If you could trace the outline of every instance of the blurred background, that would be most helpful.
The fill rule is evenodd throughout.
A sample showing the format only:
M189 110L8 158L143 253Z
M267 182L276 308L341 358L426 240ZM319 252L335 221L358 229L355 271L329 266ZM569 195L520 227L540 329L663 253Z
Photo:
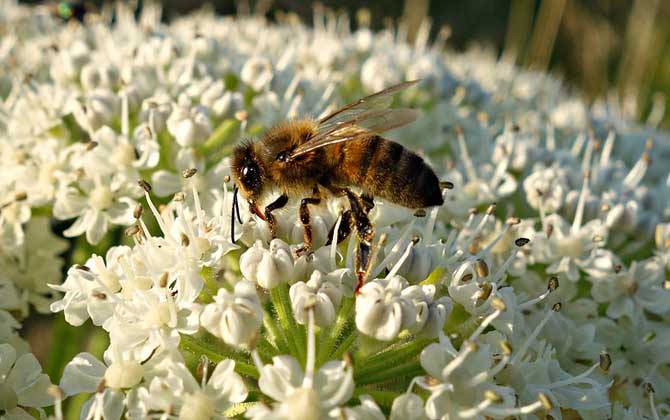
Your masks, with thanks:
M202 7L209 7L223 15L254 12L262 13L272 20L282 15L293 14L306 24L311 24L314 6L349 13L354 28L361 10L369 10L369 24L374 29L382 28L394 21L405 20L411 35L426 17L432 22L432 36L449 33L448 48L462 51L473 45L491 49L495 54L512 59L521 66L549 72L563 79L567 85L590 102L598 98L614 97L624 105L628 113L642 122L648 118L654 104L665 105L670 91L670 1L664 0L494 0L324 0L319 3L295 0L234 0L214 1L192 0L188 1L164 0L164 19L168 20ZM79 17L83 11L99 8L104 1L85 1L53 2L62 16L72 19ZM662 124L668 128L670 118L666 114Z

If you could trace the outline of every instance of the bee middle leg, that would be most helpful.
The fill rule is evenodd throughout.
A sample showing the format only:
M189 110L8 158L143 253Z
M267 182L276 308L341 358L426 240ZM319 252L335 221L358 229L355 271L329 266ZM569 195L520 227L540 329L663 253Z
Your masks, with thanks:
M275 239L277 236L277 222L275 217L272 212L283 207L287 204L288 200L288 196L286 194L282 194L273 202L268 205L264 208L264 214L269 226L272 239Z
M312 197L302 199L299 208L299 217L303 227L303 235L304 245L298 250L298 254L311 253L313 238L313 233L310 214L308 206L311 205L316 205L320 204L321 200L318 188L314 188L312 195Z

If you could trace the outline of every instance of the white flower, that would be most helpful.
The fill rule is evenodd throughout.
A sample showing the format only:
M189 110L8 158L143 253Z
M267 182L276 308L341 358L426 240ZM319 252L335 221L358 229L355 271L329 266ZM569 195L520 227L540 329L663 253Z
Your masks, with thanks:
M360 289L359 294L356 298L356 325L359 331L378 340L387 341L394 339L402 330L415 325L417 316L415 305L409 298L403 295L403 291L408 285L406 280L399 276L395 276L388 279L376 279L367 283Z
M351 367L345 361L329 361L319 368L314 375L312 386L305 386L305 376L297 360L289 356L278 356L273 358L273 363L263 367L260 373L259 386L262 392L277 402L272 408L257 406L247 412L247 417L257 420L262 419L311 419L315 418L334 419L339 418L339 407L351 398L354 389L353 374Z
M110 224L129 225L134 221L133 212L136 205L134 198L138 196L140 191L138 186L124 179L119 179L112 175L111 177L97 177L93 179L85 178L78 182L78 187L72 186L64 188L57 193L53 211L55 217L65 220L76 217L75 221L63 234L68 237L78 236L85 233L87 241L92 244L97 244L107 232Z
M218 290L213 303L206 305L201 315L201 322L202 326L216 336L222 339L225 343L235 346L242 346L251 344L257 337L262 323L263 313L254 283L243 279L235 285L233 294L222 288Z
M394 399L390 416L390 420L427 420L428 418L425 413L424 402L418 395L408 392L400 395Z
M183 363L172 363L166 368L167 372L153 378L149 384L139 389L131 407L129 407L130 418L146 418L150 412L158 411L167 414L177 414L180 419L193 420L215 418L220 419L224 418L222 413L234 404L242 402L247 398L248 393L242 378L234 372L235 362L231 360L224 360L218 363L210 375L206 366L202 371L202 380L199 384Z
M541 208L545 213L552 213L557 211L562 207L568 187L567 182L560 168L555 165L548 168L541 166L535 167L533 172L524 180L523 185L528 203L532 208L537 209Z
M16 350L10 344L2 343L0 347L0 413L8 418L31 418L25 408L33 408L53 405L53 398L46 392L51 385L48 375L42 373L41 366L33 354L29 353L18 356Z
M273 70L271 64L267 59L260 57L252 57L245 62L240 72L240 79L256 91L262 91L267 86L268 86L273 77Z
M342 296L341 279L335 276L325 275L316 269L311 275L307 282L297 282L291 286L289 292L294 316L297 322L304 325L307 324L307 313L308 309L313 307L315 315L315 321L318 326L328 326L334 322Z
M178 144L182 147L186 147L195 146L204 142L211 132L211 124L205 108L197 105L193 106L187 98L182 96L179 100L179 103L175 105L166 123L168 130Z
M275 239L270 242L269 249L265 249L261 241L258 241L240 257L240 269L245 278L254 282L260 286L267 289L272 289L282 283L290 282L293 274L293 260L290 248L286 243L279 239Z

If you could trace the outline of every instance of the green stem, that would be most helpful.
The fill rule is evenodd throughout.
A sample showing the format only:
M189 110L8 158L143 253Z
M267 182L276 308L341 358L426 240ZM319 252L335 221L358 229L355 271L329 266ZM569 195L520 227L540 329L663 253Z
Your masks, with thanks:
M377 371L385 370L389 366L397 366L417 356L432 340L424 339L419 339L398 345L393 348L366 359L363 366L359 371L359 375L364 376L369 374L373 374Z
M201 147L202 156L209 156L214 152L220 150L225 145L231 143L237 133L240 123L237 119L232 118L223 121L214 131Z
M259 379L259 374L255 366L247 362L245 357L243 357L241 353L229 351L223 353L214 349L202 342L189 335L181 335L180 343L180 347L186 351L194 354L207 356L212 362L217 363L225 359L231 359L235 361L235 370L239 373L255 379Z
M288 284L282 284L270 290L271 299L275 308L286 337L287 343L293 354L304 367L306 360L306 335L304 329L295 322L290 304L290 300L288 292Z
M201 271L201 277L203 278L204 286L201 291L200 297L204 303L209 303L213 301L213 297L218 293L219 286L215 279L216 274L212 268L207 267L203 267Z
M335 345L343 330L350 319L354 305L355 299L351 297L349 298L345 298L340 306L337 317L334 324L329 329L326 334L323 334L323 337L319 344L319 350L317 358L317 366L319 366L326 362L335 349Z
M271 337L271 341L278 349L282 354L290 353L290 350L280 328L277 325L274 319L269 315L268 311L264 311L263 319L263 323L265 328L268 332Z
M364 371L360 371L355 374L354 379L357 386L360 386L369 384L382 383L391 380L410 378L423 374L424 371L419 361L415 360L405 364L393 367L381 369L376 372L364 373Z
M358 335L354 329L351 333L338 347L336 351L332 354L331 359L334 360L340 360L343 356L356 341Z
M268 338L262 336L258 340L257 345L257 349L261 357L264 361L273 359L271 358L278 355L282 353L266 339Z

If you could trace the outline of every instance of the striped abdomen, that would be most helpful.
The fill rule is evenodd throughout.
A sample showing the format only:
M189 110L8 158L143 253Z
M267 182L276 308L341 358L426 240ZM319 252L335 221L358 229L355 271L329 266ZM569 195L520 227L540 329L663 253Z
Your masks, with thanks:
M340 143L332 146L332 158L336 166L333 172L336 183L345 184L361 188L365 192L409 208L418 208L441 205L443 201L438 178L430 167L424 162L422 158L397 143L372 134L369 138Z

